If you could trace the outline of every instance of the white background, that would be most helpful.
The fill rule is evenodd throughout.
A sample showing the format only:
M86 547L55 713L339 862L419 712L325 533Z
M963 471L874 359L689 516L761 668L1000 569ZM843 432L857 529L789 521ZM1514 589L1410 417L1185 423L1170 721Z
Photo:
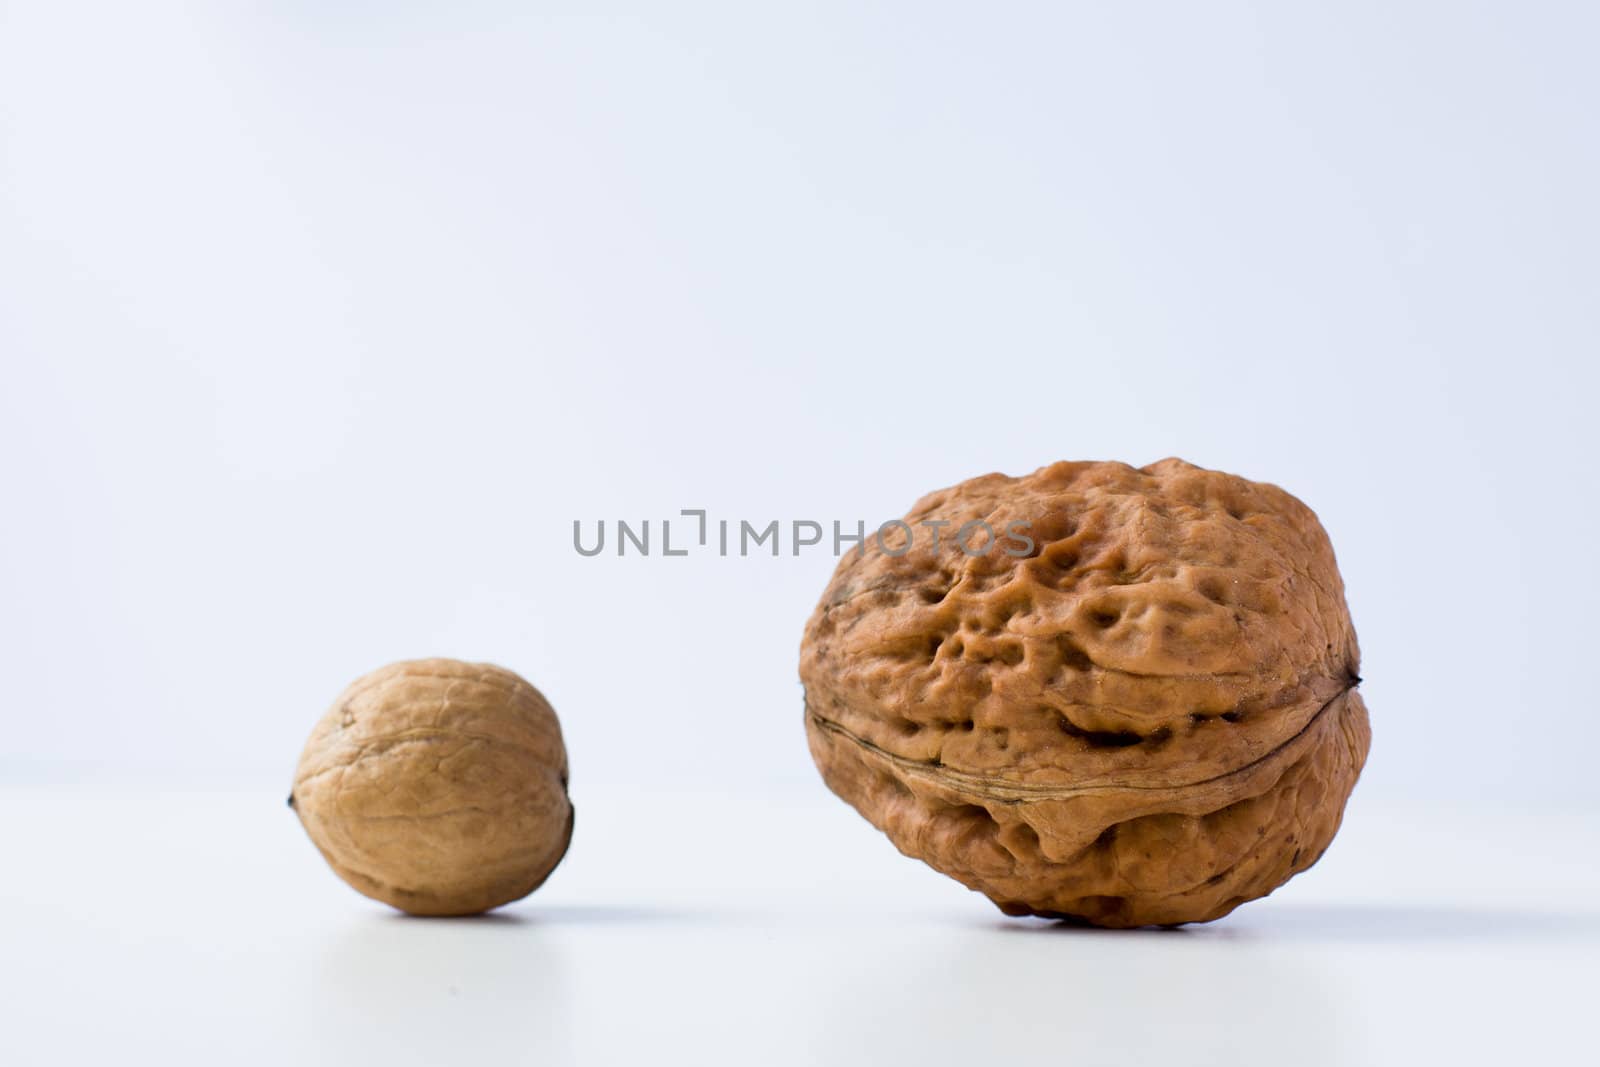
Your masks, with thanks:
M801 845L756 847L766 887L856 886L851 922L892 906L869 887L912 884L964 922L996 926L986 903L905 860L821 790L804 748L796 667L800 629L835 562L828 550L747 558L580 558L571 522L659 520L691 507L734 521L891 519L922 493L992 469L1017 474L1061 458L1184 459L1283 485L1318 510L1337 548L1361 645L1375 746L1340 843L1281 899L1386 902L1386 937L1449 894L1505 887L1480 924L1557 917L1595 889L1593 611L1600 148L1594 134L1596 9L1575 3L677 5L0 3L0 641L7 679L0 784L19 793L4 820L16 841L78 841L66 867L23 853L7 898L18 911L67 915L76 871L110 896L129 873L95 861L112 831L85 797L131 811L186 810L183 790L224 790L205 823L163 822L163 834L230 833L214 814L280 803L305 733L346 681L391 659L437 654L503 663L540 685L563 717L579 809L604 812L542 895L581 897L626 879L648 908L652 875L628 861L646 825L690 841L663 863L715 871L727 811L798 804ZM332 882L304 842L264 844L245 817L223 856L284 847L273 885L340 930L382 915ZM707 906L773 897L672 870L655 873ZM152 847L144 893L196 876L194 849ZM854 879L793 860L837 848L860 864ZM242 876L226 892L254 916L265 884ZM1348 912L1321 932L1341 945L1364 920ZM1223 954L1216 966L1245 980L1262 970ZM629 833L629 796L656 809ZM54 943L44 922L25 937L42 954ZM107 927L139 941L140 916Z

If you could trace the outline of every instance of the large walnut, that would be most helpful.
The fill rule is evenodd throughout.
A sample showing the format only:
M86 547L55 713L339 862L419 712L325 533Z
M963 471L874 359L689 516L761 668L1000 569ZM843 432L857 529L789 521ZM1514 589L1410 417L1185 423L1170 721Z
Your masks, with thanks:
M990 897L1006 913L1070 917L1109 927L1208 921L1270 891L1316 862L1332 839L1369 747L1368 715L1357 691L1358 651L1331 545L1312 511L1284 490L1169 459L1138 469L1119 463L1058 463L1021 478L987 475L922 498L899 527L844 556L805 630L801 662L809 746L826 782L902 850ZM995 531L970 526L964 545L954 543L962 525L978 519Z
M473 914L522 898L540 885L565 855L574 823L567 791L567 758L556 714L537 689L512 672L491 665L432 659L391 664L354 681L337 699L312 732L299 763L290 800L312 840L335 872L359 892L419 916Z

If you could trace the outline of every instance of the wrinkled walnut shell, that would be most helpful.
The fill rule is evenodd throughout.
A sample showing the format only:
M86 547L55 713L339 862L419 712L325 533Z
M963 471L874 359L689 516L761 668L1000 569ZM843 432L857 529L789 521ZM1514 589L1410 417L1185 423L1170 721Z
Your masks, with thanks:
M1271 891L1318 860L1333 837L1370 745L1367 713L1356 687L1359 655L1331 545L1312 511L1283 490L1169 459L1138 470L1121 463L1057 463L1022 478L986 475L922 498L905 519L915 533L908 551L903 530L844 555L804 632L801 663L808 742L825 782L901 849L991 898L1004 912L1069 918L1115 927L1209 921ZM989 552L971 557L952 541L963 523L982 519L999 534ZM1030 549L1004 533L1012 522L1029 523ZM948 520L936 552L923 522Z
M543 883L567 851L575 818L567 793L567 758L556 714L537 689L510 671L490 665L433 659L396 663L363 676L345 690L314 729L300 760L290 801L315 845L338 875L363 894L416 915L473 915L523 897Z

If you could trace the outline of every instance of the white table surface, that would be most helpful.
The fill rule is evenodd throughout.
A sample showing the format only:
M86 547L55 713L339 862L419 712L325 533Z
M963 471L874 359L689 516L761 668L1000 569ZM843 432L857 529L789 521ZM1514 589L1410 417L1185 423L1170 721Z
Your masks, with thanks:
M898 854L872 828L821 790L764 795L589 786L576 781L577 835L563 867L531 898L478 920L410 920L353 893L325 869L277 791L98 785L0 785L0 825L9 858L0 885L0 1063L348 1063L908 1063L1353 1064L1597 1062L1593 966L1600 955L1600 840L1593 812L1545 813L1381 805L1357 795L1342 835L1320 865L1274 895L1217 923L1174 931L1102 932L1003 917L982 898Z

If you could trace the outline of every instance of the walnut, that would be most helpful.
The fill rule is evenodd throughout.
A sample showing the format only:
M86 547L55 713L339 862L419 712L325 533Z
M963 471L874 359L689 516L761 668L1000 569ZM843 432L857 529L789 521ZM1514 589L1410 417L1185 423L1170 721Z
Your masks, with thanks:
M392 664L358 679L343 692L312 732L299 762L289 800L313 842L336 873L359 892L416 915L473 915L523 897L539 886L562 859L570 841L575 816L567 794L567 759L557 716L540 692L514 673L495 666L433 658Z
M1357 686L1359 655L1331 545L1311 509L1279 488L1169 459L1138 469L1119 463L1057 463L1024 477L983 476L922 498L897 530L844 556L805 630L800 669L810 750L828 786L892 839L897 848L990 897L1007 915L1034 914L1118 927L1212 921L1316 863L1333 837L1368 750L1371 731ZM992 542L979 526L955 544L960 527L978 519L996 532Z

